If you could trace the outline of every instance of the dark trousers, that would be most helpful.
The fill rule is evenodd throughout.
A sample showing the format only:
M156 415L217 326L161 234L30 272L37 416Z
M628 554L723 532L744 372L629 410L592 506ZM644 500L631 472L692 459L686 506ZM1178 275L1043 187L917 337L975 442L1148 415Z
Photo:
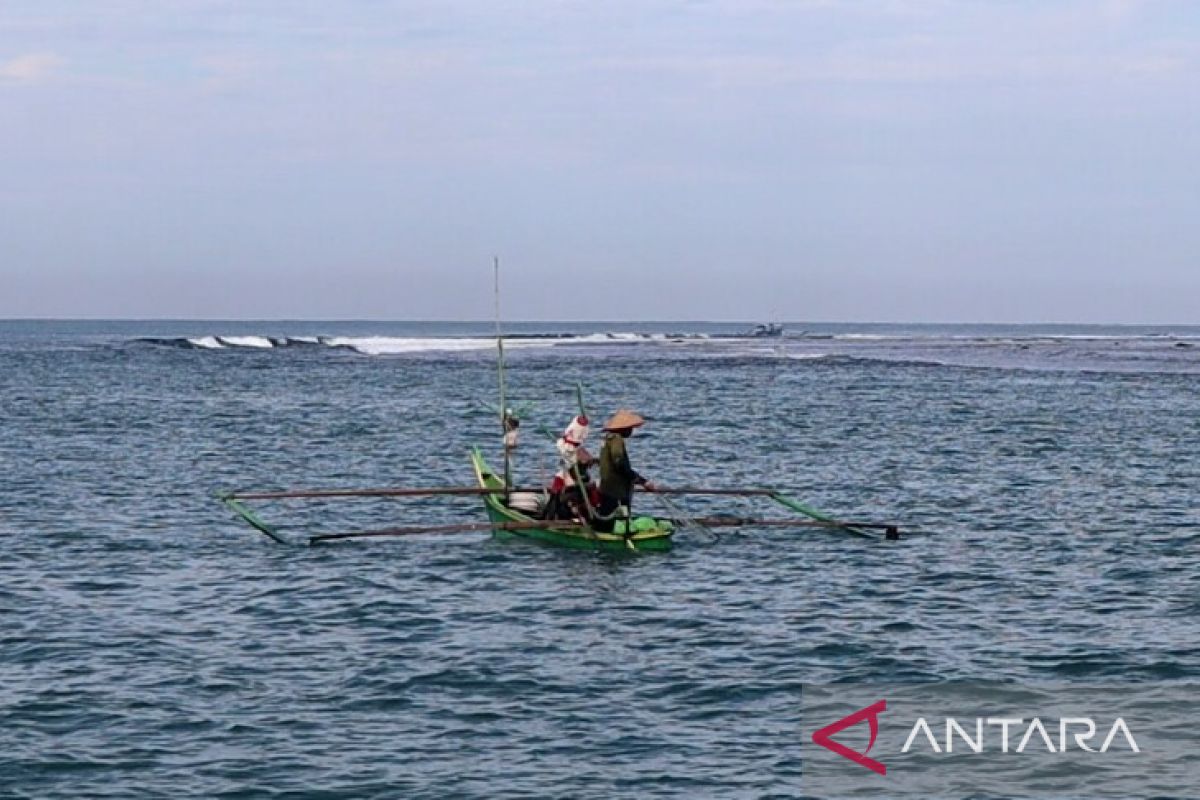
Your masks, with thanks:
M614 513L617 508L623 504L627 507L631 509L631 497L620 498L601 493L600 500L597 510L598 514L602 517L606 517ZM612 532L617 517L610 519L599 519L595 520L593 527L597 530L604 532Z

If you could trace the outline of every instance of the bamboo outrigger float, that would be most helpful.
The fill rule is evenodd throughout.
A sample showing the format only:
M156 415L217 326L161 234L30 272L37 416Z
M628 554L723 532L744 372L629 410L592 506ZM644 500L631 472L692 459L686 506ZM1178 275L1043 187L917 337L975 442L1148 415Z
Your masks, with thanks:
M335 540L487 532L500 539L524 539L568 548L615 552L662 552L672 549L675 534L682 529L747 528L799 528L818 529L864 539L900 539L899 529L895 524L838 520L769 488L745 488L659 487L653 494L666 497L695 495L763 497L799 515L794 517L743 517L734 515L657 517L644 516L616 520L612 533L598 530L583 522L539 519L529 508L518 508L515 500L544 495L542 487L509 487L490 467L478 447L469 454L477 485L416 488L325 489L226 493L218 496L228 509L276 543L289 545L293 540L246 505L252 501L312 500L325 501L353 498L481 497L488 522L479 523L449 523L342 532L307 534L307 543L312 545Z
M230 511L276 543L289 545L294 541L248 506L249 501L317 500L322 501L351 498L395 498L441 496L481 497L488 522L409 526L357 531L307 534L306 541L311 545L337 540L487 532L500 539L524 539L568 548L617 552L662 552L672 549L675 534L684 529L747 528L796 528L819 529L863 539L900 539L899 528L894 524L838 520L804 505L776 491L763 488L658 488L657 495L763 496L800 515L796 517L765 518L724 515L697 517L636 517L631 527L625 520L618 520L613 533L601 532L578 522L539 519L525 510L507 506L502 497L535 494L542 490L536 487L505 488L501 478L490 469L480 451L473 450L470 457L479 486L415 488L379 488L226 493L218 496Z
M611 531L602 531L584 519L569 520L543 519L538 514L545 497L545 487L517 488L513 485L511 455L515 428L507 405L503 340L499 320L499 261L495 263L496 291L499 404L499 418L504 439L503 470L499 475L489 466L479 448L471 449L470 456L475 485L416 488L320 489L251 492L232 492L219 495L219 499L245 522L278 544L290 544L293 540L264 520L246 504L251 501L311 500L322 501L348 498L481 497L488 521L400 527L306 535L308 545L346 539L418 536L489 531L495 538L522 539L574 549L616 552L663 552L671 549L676 532L687 527L705 530L724 527L759 528L814 528L866 539L900 539L899 528L892 524L838 520L768 488L734 488L656 487L653 494L660 495L662 503L676 512L672 517L644 516L609 519ZM777 518L756 518L733 516L689 517L679 511L667 498L672 495L699 495L763 497L799 515ZM576 390L581 413L586 416L581 387ZM555 436L542 428L552 440Z

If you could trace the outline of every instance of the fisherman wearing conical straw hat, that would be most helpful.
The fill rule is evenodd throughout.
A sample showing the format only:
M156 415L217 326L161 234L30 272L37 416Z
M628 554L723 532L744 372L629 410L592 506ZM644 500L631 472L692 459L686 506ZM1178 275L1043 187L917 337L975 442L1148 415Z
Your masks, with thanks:
M624 510L620 516L629 517L634 486L641 486L648 491L655 491L657 487L631 467L625 440L632 435L634 430L645 423L644 417L632 411L621 408L604 424L605 438L599 457L600 471L600 500L598 510L600 517L609 517L608 522L611 530L612 517L619 516L613 513L623 506Z

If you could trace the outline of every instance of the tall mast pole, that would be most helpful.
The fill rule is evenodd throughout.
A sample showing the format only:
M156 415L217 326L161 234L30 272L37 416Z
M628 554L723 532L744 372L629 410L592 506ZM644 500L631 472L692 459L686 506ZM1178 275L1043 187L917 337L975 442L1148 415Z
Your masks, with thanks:
M506 398L504 349L501 327L499 262L498 256L494 256L495 317L498 358L499 415L504 446L504 469L505 503L509 500L508 494L512 485L511 474L511 455L507 440L508 428L508 412Z

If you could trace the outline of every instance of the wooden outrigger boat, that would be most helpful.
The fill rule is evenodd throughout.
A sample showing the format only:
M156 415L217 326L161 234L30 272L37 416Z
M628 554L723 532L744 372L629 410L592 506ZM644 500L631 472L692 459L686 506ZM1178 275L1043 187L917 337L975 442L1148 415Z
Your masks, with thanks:
M842 521L829 516L768 488L721 488L659 487L654 495L718 495L768 498L799 515L794 517L761 518L726 515L691 517L684 515L671 518L639 516L630 521L617 520L612 533L598 531L583 523L540 519L528 510L503 501L540 494L540 487L505 488L503 481L488 465L478 448L469 454L478 486L413 488L334 489L223 493L217 497L234 513L271 540L284 545L293 541L276 526L269 524L246 504L251 501L309 500L322 501L347 498L389 498L451 496L482 497L488 521L483 523L448 523L344 532L308 534L306 543L313 545L334 540L483 532L505 539L516 538L575 549L617 552L663 552L671 549L676 532L688 528L709 531L718 528L814 528L865 539L900 539L896 524Z
M677 512L675 517L644 516L615 520L612 532L600 531L583 522L541 519L537 514L545 495L543 487L510 487L489 465L478 447L469 454L477 485L419 488L322 489L224 493L217 497L246 523L277 543L288 544L293 541L277 527L270 524L246 504L252 501L310 500L324 501L349 498L481 497L488 520L484 523L450 523L307 535L307 544L347 539L412 536L489 531L495 538L527 540L575 549L615 552L662 552L672 549L675 534L682 529L697 529L712 533L715 528L814 528L865 539L900 539L899 527L889 523L855 522L836 519L769 488L722 488L658 487L653 493L669 504L668 495L706 495L766 498L784 507L799 516L767 518L724 515L693 517Z
M818 528L869 539L899 539L899 529L893 524L841 521L767 488L654 488L654 494L663 496L661 501L675 512L672 517L642 516L611 520L612 532L601 531L582 520L541 519L539 515L545 487L517 488L512 482L510 413L505 402L503 339L499 327L499 272L496 264L497 340L499 355L500 421L505 440L503 473L498 474L489 466L478 447L469 452L476 485L468 486L413 488L330 489L224 493L217 497L245 522L277 543L286 544L292 540L249 508L246 502L260 500L429 497L434 496L464 496L481 498L488 521L481 523L451 523L307 535L308 544L344 539L410 536L489 531L494 537L524 539L567 548L615 552L659 552L671 549L676 532L686 527L709 531L718 527L765 528ZM690 517L673 506L666 495L717 495L767 498L799 515L779 518L749 518L730 515ZM585 414L581 387L578 395L580 411Z
M493 524L493 534L499 537L525 538L576 549L649 552L670 550L675 527L670 520L642 517L636 518L634 526L628 526L625 520L618 520L614 533L597 531L584 524L543 526L526 512L505 504L504 499L506 494L503 479L495 474L487 464L477 447L471 454L472 465L480 488L496 490L483 495L485 510Z

